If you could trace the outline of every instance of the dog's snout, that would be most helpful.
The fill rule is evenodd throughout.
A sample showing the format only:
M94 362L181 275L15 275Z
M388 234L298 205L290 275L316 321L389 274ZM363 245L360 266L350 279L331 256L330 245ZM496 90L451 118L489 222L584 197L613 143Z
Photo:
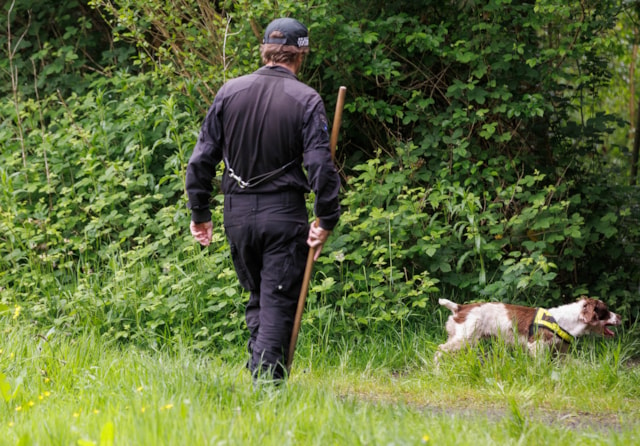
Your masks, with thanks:
M613 313L611 313L611 317L610 319L612 320L611 324L616 325L620 325L622 319L620 315Z

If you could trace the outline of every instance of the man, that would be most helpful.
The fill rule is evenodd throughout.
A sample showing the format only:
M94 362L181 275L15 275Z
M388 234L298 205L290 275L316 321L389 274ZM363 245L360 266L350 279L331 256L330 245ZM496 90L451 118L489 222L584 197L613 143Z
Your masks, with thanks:
M305 26L290 17L273 20L268 26L260 49L264 66L253 73L229 81L220 88L201 128L200 134L187 168L186 185L192 217L190 228L195 239L205 247L211 242L212 226L209 203L216 166L223 160L226 167L221 186L224 194L224 225L238 279L241 285L251 293L245 314L249 335L248 349L251 355L248 365L255 380L266 378L279 382L285 377L287 354L309 247L316 248L316 259L340 216L339 193L340 181L331 157L325 107L318 93L297 79L304 56L309 50L308 32ZM315 193L314 211L320 225L309 225L304 195L311 190Z

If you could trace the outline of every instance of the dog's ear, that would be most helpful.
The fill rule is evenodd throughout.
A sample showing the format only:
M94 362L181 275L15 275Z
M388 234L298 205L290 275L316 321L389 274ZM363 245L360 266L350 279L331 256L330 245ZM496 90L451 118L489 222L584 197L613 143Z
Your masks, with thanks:
M579 317L580 321L589 324L596 322L598 320L598 316L595 310L596 306L596 301L587 297L583 302L583 308Z

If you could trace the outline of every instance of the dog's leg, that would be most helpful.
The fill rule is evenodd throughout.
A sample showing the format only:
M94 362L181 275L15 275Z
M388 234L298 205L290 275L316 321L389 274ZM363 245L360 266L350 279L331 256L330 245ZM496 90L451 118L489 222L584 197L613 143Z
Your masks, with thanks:
M540 350L541 351L544 347L544 343L538 340L533 340L535 341L529 342L527 343L528 351L531 356L535 358L538 356Z
M434 360L433 360L435 368L438 369L439 369L440 363L440 359L443 353L439 350L437 350L434 356Z
M439 345L437 350L434 356L434 363L437 369L439 367L440 359L444 352L449 352L459 350L461 345L457 345L461 343L453 338L449 338L445 343Z
M472 346L479 340L479 335L477 332L474 321L467 321L461 324L455 322L454 317L450 316L445 326L448 336L448 338L446 342L438 346L438 349L434 357L434 362L437 368L443 353L452 353L457 351L466 345ZM456 307L450 309L453 311L458 309L458 305L444 299L441 299L441 305Z
M438 368L440 359L444 353L453 353L459 351L464 345L473 346L478 340L477 336L469 336L468 338L465 336L459 337L461 336L455 336L450 337L446 342L438 346L438 349L434 356L434 364Z

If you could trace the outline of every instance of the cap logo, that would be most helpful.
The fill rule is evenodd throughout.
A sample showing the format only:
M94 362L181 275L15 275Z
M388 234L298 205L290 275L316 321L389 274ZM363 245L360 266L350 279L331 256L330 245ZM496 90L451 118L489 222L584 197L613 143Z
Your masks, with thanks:
M305 47L309 46L309 38L307 37L298 37L297 42L297 46L300 47Z

